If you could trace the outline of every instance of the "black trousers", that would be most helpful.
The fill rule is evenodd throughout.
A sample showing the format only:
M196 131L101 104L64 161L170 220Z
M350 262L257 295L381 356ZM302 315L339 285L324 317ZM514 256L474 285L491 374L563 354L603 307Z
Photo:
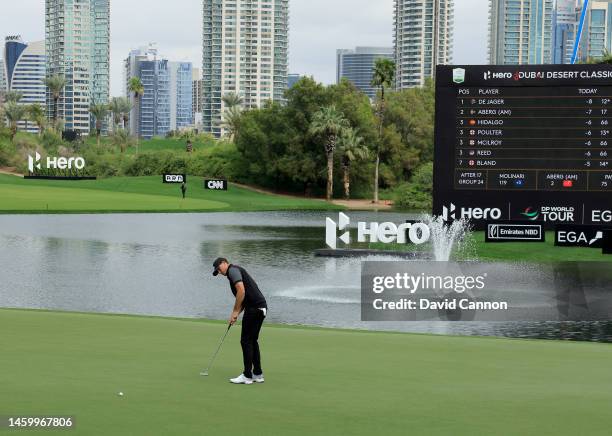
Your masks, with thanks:
M241 344L243 353L244 373L245 377L252 378L253 374L260 375L263 373L261 366L261 356L258 341L260 331L265 317L262 310L254 308L246 308L244 314L242 322L241 339Z

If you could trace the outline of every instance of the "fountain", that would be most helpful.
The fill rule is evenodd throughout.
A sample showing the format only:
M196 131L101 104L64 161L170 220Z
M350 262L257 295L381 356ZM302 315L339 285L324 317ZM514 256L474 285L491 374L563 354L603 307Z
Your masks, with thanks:
M455 220L448 224L442 217L438 216L424 215L421 220L429 226L431 234L430 239L434 261L449 261L452 254L455 249L463 244L467 244L470 239L466 237L471 234L471 226L469 221L464 219Z

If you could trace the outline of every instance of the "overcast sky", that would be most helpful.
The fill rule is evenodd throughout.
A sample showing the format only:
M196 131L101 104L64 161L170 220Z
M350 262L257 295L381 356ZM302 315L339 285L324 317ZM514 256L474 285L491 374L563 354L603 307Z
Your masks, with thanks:
M340 48L352 48L356 46L392 46L393 0L290 0L290 37L289 72L310 75L325 83L333 83L335 79L335 49ZM201 18L202 0L111 0L111 95L122 94L122 61L132 48L156 42L162 56L174 61L192 61L196 67L201 67ZM454 64L486 64L487 16L488 0L455 0ZM26 42L44 39L44 0L10 0L10 6L4 5L0 18L0 36L20 34Z

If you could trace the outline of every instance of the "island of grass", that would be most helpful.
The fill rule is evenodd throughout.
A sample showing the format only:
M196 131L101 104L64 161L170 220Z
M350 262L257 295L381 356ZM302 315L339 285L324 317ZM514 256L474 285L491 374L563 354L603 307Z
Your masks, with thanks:
M187 199L182 200L179 184L162 184L162 176L124 177L116 177L93 180L69 181L26 179L11 175L0 174L0 213L99 213L122 212L175 212L256 211L295 210L338 210L343 208L321 200L264 193L230 184L229 191L219 191L205 190L202 177L188 177Z
M261 342L266 383L248 386L231 385L227 380L241 372L239 327L232 329L208 377L199 376L224 331L225 323L204 321L18 310L0 310L2 361L0 407L4 414L27 415L74 415L78 435L221 435L225 434L292 435L564 435L608 435L612 426L610 407L612 403L612 348L609 344L403 334L264 325Z

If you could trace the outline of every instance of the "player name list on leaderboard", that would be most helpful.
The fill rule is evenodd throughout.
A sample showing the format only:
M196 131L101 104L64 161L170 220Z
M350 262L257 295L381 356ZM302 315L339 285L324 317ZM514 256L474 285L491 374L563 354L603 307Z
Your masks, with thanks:
M455 182L455 189L487 190L588 191L612 191L612 87L500 87L458 88L456 101L457 115Z

